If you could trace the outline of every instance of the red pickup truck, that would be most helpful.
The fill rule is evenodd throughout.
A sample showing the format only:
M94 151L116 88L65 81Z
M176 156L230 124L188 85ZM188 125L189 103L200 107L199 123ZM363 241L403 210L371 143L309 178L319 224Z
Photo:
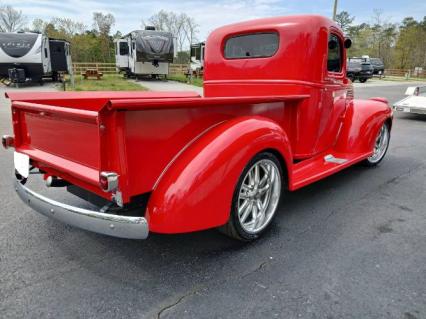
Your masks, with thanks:
M20 198L33 209L47 216L87 230L118 237L144 239L150 233L180 233L216 228L235 238L246 241L258 238L270 225L285 190L293 191L359 162L373 167L382 160L388 148L392 123L392 111L385 98L354 100L352 83L346 78L346 50L351 44L334 22L324 17L311 15L270 18L239 23L219 28L210 34L206 44L204 82L204 98L192 92L108 92L6 93L11 100L14 136L3 136L3 147L15 149L16 191ZM37 193L25 186L30 173L41 173L49 187L67 187L68 191L96 204L100 209L87 209L58 202Z

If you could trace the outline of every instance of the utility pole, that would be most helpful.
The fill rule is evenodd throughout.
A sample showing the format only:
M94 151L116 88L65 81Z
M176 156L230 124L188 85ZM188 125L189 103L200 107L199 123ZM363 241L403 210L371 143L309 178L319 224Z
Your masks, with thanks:
M336 18L336 16L337 10L338 0L334 0L333 15L333 20L337 19Z

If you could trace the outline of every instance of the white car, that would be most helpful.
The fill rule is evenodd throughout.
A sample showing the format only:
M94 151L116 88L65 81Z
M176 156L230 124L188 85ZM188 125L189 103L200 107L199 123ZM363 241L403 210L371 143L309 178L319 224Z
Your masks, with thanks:
M394 110L402 112L411 113L422 114L426 114L426 85L424 86L408 87L405 93L407 97L397 102L393 106Z

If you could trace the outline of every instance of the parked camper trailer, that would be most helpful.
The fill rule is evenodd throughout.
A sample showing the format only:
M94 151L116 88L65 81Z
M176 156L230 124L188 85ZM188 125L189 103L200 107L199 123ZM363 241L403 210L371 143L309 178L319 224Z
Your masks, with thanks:
M169 64L172 63L175 55L174 36L170 32L157 31L152 27L148 27L144 30L136 30L132 32L120 39L115 41L116 45L116 66L119 71L125 71L127 76L150 76L154 77L161 76L167 77L169 70Z
M199 73L203 71L204 65L205 42L199 42L201 43L193 44L192 43L191 48L190 55L191 55L190 62L190 67L192 72L194 72Z
M42 82L43 77L50 77L54 80L58 80L58 76L59 72L69 73L72 68L70 50L70 44L66 41L62 40L50 39L46 36L38 33L20 32L16 33L0 33L0 77L9 77L12 82L19 83L27 81L35 81Z

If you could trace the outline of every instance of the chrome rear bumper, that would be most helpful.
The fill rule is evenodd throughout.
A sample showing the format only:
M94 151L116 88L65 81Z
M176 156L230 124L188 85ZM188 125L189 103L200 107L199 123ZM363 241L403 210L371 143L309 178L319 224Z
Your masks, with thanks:
M34 192L26 187L16 180L15 183L15 188L22 201L36 211L46 216L67 224L86 230L98 233L116 237L134 239L146 239L149 232L148 224L145 218L141 217L135 217L116 215L89 210L72 206L52 200Z

